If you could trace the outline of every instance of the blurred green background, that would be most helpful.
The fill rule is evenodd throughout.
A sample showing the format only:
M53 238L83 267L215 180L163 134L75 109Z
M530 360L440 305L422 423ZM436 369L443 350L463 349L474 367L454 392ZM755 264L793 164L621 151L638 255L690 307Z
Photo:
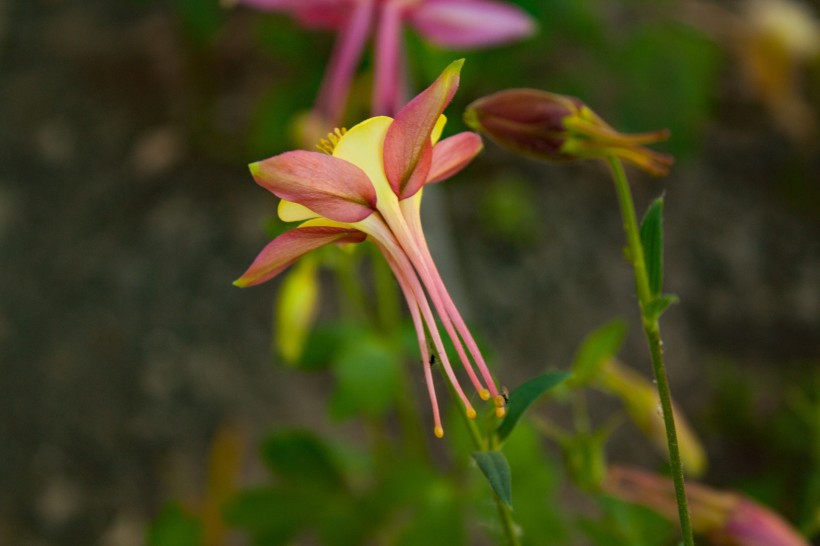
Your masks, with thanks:
M193 544L219 537L220 544L272 544L303 527L313 529L304 544L486 544L497 530L485 528L493 510L455 423L446 428L454 450L433 441L416 348L406 326L395 340L375 331L348 305L333 270L334 249L322 254L319 325L298 371L284 365L271 346L278 282L243 291L231 286L277 227L272 220L277 200L253 183L245 164L293 148L294 116L312 106L334 36L302 29L290 19L202 0L136 1L0 0L0 498L0 545L140 545L148 538L155 544ZM448 134L465 128L459 115L470 101L501 88L524 86L577 95L624 133L670 128L673 138L660 147L678 160L670 178L658 180L630 171L638 209L666 194L666 287L682 299L662 320L672 392L706 446L711 461L704 482L744 492L780 511L797 526L816 535L820 489L820 218L820 56L772 45L743 2L698 2L683 0L517 0L540 24L537 36L511 46L467 54L439 50L406 33L411 83L420 90L454 58L466 56L461 86L449 110ZM551 165L521 160L487 142L484 154L458 176L425 192L424 221L438 267L502 382L511 388L548 369L567 370L586 333L617 316L630 327L619 358L648 377L650 368L640 330L614 191L602 164ZM533 544L674 544L670 528L650 513L584 494L570 483L559 449L524 424L508 442L517 516ZM662 469L662 459L626 421L607 444L608 459ZM362 63L349 110L353 123L368 112L370 57ZM601 425L618 405L590 396L591 416ZM402 419L398 406L418 411L418 429L391 426ZM352 275L367 279L368 250L358 250ZM555 422L568 421L567 408L542 409ZM802 3L817 23L817 1Z

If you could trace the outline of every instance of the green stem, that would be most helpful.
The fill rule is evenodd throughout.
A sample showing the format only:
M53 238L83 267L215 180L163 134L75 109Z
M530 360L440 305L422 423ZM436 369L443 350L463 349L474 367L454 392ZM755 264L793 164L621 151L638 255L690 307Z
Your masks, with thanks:
M510 509L498 496L495 492L491 492L498 512L500 523L509 546L520 546L520 541L515 526ZM461 415L472 440L476 450L481 451L491 451L491 442L493 432L489 432L490 438L484 439L480 430L474 419L470 419L464 411L459 411ZM443 371L441 371L449 390L453 400L459 400L459 398Z
M373 244L373 250L371 257L374 277L377 311L380 324L386 332L396 332L400 330L401 324L401 307L395 278L389 266L383 256Z
M350 310L350 314L357 320L366 321L372 321L371 316L368 311L367 298L362 288L362 284L357 271L359 265L359 261L358 257L340 253L337 257L337 260L335 269L342 291Z
M633 266L637 293L644 332L648 343L662 411L666 432L670 466L675 489L683 542L684 546L694 546L694 542L686 496L684 480L672 407L671 396L663 358L663 352L658 317L647 312L653 297L650 288L638 224L630 188L620 160L611 155L609 162L615 185L629 248L629 257Z
M520 546L520 542L510 510L506 504L493 492L493 496L495 501L501 523L506 537L510 546Z

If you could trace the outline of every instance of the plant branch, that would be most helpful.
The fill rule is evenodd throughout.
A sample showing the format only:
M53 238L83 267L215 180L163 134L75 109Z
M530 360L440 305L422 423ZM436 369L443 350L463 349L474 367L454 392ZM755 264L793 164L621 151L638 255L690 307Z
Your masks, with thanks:
M691 524L685 491L685 487L669 386L663 358L663 348L657 314L648 312L653 296L650 288L644 253L640 238L640 233L630 188L622 164L618 158L611 156L609 162L618 198L629 250L629 258L634 270L635 281L643 328L648 344L665 426L669 456L670 467L675 488L683 543L686 546L694 546Z

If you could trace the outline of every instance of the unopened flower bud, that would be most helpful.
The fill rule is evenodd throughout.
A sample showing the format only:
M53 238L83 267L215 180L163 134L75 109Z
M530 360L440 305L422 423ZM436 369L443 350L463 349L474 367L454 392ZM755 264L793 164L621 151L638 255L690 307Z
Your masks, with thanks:
M619 133L604 121L578 98L532 89L509 89L481 98L469 105L464 117L468 126L483 133L500 145L520 154L539 159L558 161L569 161L575 159L617 157L633 164L655 176L667 175L673 160L670 156L655 152L642 145L663 141L670 134L665 130L649 133L630 135Z

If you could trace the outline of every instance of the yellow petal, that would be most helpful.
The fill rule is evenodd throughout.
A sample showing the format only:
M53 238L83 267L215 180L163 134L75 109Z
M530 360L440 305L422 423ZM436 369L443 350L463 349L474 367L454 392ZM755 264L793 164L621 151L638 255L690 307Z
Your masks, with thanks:
M431 133L431 138L432 144L436 144L440 138L443 131L443 129L446 124L447 120L446 116L442 114L439 117Z
M353 225L335 221L322 217L315 217L308 220L299 225L300 228L305 227L327 227L348 228L355 227Z
M305 220L318 217L318 214L306 207L297 203L282 199L279 203L278 208L278 215L281 220L285 222L292 222Z
M311 256L304 256L283 281L279 299L277 303L276 339L280 353L286 363L292 365L296 364L300 359L309 333L315 320L319 299L319 285L317 275L316 260Z
M378 116L364 121L351 128L340 138L333 151L333 156L347 161L354 164L365 172L372 182L377 194L377 203L384 203L393 192L388 182L384 171L383 154L383 144L388 129L393 122L392 118L385 116Z

